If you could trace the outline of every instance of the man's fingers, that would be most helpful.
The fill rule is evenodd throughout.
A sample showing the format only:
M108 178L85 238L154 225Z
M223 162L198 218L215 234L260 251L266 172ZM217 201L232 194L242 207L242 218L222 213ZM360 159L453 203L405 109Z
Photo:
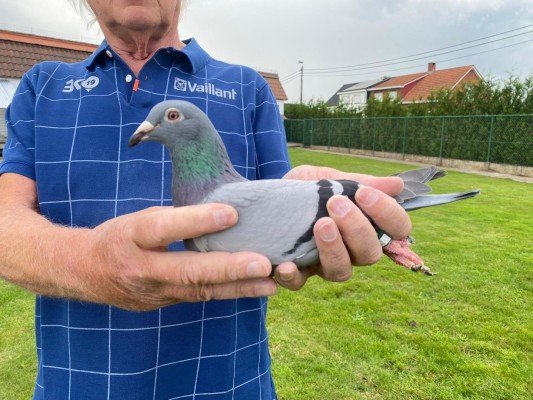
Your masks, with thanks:
M410 233L412 225L410 219L405 211L394 199L378 190L368 187L363 187L356 192L355 199L357 204L368 216L378 226L394 238L397 239L405 238Z
M229 228L237 222L238 216L236 210L229 206L221 204L206 204L200 205L172 208L174 207L163 207L132 215L126 224L127 233L138 246L148 249L167 245L175 241L191 238Z
M171 206L152 206L147 208L146 208L136 212L137 215L150 214L155 212L159 212L165 210L171 209L175 207Z
M184 251L182 252L153 252L148 255L146 264L150 265L149 274L149 279L161 283L163 297L177 299L181 301L206 301L214 299L231 299L247 297L257 297L270 296L276 294L276 283L269 277L272 267L268 259L261 255L249 252L233 253L216 252L202 253Z
M294 168L286 174L284 178L291 179L316 180L325 179L342 179L356 181L368 186L371 186L391 196L395 196L403 190L404 184L402 179L398 177L376 177L371 175L345 172L337 170L333 168L325 167L315 167L304 165Z
M382 250L375 230L368 219L356 205L345 196L333 196L327 203L328 212L340 231L344 242L351 256L351 259L354 265L370 265L375 263L382 257Z
M221 299L219 300L252 297L263 297L276 295L277 286L274 280L270 278L263 278L250 281L243 281L218 285L214 285L212 291L213 295L212 299Z
M269 278L257 279L213 285L202 285L194 287L180 287L169 285L162 291L166 298L173 298L182 301L189 301L194 302L198 301L221 300L251 297L263 297L275 295L277 290L277 286L273 279Z
M217 252L200 253L185 251L183 252L153 252L147 256L147 263L150 267L150 279L176 285L195 286L223 284L240 280L245 280L268 277L273 269L267 258L259 254L248 252L233 253Z
M370 186L383 192L391 196L395 196L400 193L403 189L404 183L402 179L398 177L376 177L368 175L360 174L351 174L347 173L345 177L338 179L345 179L354 180L368 186Z
M276 280L278 284L290 290L296 291L302 288L305 284L307 280L311 273L311 268L306 268L300 271L295 264L291 262L286 262L278 265L275 269L274 275Z
M325 217L320 219L315 223L314 232L316 242L319 253L321 267L321 271L320 275L326 280L339 282L348 280L352 274L352 264L349 253L337 226L333 219Z

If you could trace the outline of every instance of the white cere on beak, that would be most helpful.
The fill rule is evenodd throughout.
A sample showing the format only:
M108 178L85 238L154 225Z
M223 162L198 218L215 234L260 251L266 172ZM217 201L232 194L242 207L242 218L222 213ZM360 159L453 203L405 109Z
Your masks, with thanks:
M146 134L140 139L143 140L148 136L145 135L153 130L154 130L155 126L151 123L149 121L145 121L141 123L141 124L134 133L134 135L139 134Z
M143 141L147 140L148 136L149 138L149 133L153 131L156 127L151 123L147 121L143 121L140 125L130 138L130 139L127 146L132 147Z

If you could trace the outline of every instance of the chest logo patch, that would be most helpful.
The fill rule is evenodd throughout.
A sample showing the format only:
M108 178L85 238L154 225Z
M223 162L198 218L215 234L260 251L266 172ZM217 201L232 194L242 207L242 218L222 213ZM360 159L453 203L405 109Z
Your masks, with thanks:
M191 83L190 81L178 78L174 78L174 90L196 93L207 93L213 96L226 99L234 100L236 99L237 91L234 89L228 90L224 90L217 87L211 83L202 83L204 84Z
M99 84L99 78L96 76L91 76L85 79L78 79L76 80L72 79L66 82L65 86L61 92L68 93L72 92L75 90L81 90L82 88L89 92Z

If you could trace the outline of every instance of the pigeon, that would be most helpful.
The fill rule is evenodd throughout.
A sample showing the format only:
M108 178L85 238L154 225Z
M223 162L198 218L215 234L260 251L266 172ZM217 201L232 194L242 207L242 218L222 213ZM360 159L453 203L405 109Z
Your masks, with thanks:
M274 266L290 261L302 269L318 263L319 255L313 232L315 222L328 214L326 207L327 200L334 195L343 195L354 201L355 192L364 185L356 181L323 179L318 181L275 179L251 181L244 178L234 169L222 140L214 126L204 112L190 102L178 100L168 100L155 105L128 141L129 147L148 141L160 142L168 149L172 160L172 199L174 207L210 203L224 203L232 206L237 210L239 217L237 224L229 229L185 240L186 249L200 252L217 251L235 252L250 251L265 255ZM438 195L427 194L432 189L426 184L431 180L443 177L446 173L434 166L397 174L405 183L403 191L394 199L407 211L448 203L472 197L478 194L480 190ZM375 227L385 253L395 262L414 271L421 271L429 275L434 274L408 246L413 242L410 237L400 240L392 240L390 236Z

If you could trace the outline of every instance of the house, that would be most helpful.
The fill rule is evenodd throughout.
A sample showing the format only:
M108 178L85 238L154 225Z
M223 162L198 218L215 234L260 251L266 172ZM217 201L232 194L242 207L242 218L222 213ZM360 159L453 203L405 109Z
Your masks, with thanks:
M473 84L478 83L482 80L482 76L473 65L463 66L440 70L436 70L436 63L429 63L429 73L402 98L402 103L406 104L414 102L426 102L431 93L442 89L448 89L452 90L466 84Z
M399 99L402 100L428 73L414 73L416 74L411 74L394 77L388 79L371 88L368 89L369 93L369 98L380 101L386 98L393 100Z
M344 106L360 109L365 107L368 97L368 89L384 81L384 79L376 79L352 84L344 85L328 100L326 104L331 107L337 106L341 104L346 105Z
M350 84L345 84L340 87L335 93L325 104L329 107L335 107L339 105L340 103L340 94L344 92L344 90L357 84L358 83L348 83Z
M55 60L67 62L75 62L87 58L94 50L97 46L90 44L60 39L45 37L22 33L0 30L0 149L2 148L6 137L5 111L12 99L21 78L34 64L46 60Z
M258 71L267 82L269 85L277 102L280 113L283 117L284 113L284 105L288 98L281 83L279 76L277 72L266 72L258 70Z
M415 102L427 102L431 93L443 89L448 89L452 90L467 83L475 83L480 81L482 77L473 65L464 66L440 70L436 70L436 63L429 63L427 72L411 74L393 77L383 82L368 89L371 98L379 101L388 98L392 100L399 99L403 104L407 104Z
M7 135L7 129L5 123L5 112L7 107L10 103L13 97L19 82L19 79L8 78L4 79L0 78L0 149L3 143L5 143ZM0 153L1 156L1 150Z
M5 140L6 135L5 116L5 111L12 99L19 82L25 72L37 63L47 60L70 62L76 62L85 59L96 49L98 45L80 42L16 32L0 30L0 150ZM273 72L260 72L272 89L282 115L284 111L284 103L288 98L281 84L278 74Z

